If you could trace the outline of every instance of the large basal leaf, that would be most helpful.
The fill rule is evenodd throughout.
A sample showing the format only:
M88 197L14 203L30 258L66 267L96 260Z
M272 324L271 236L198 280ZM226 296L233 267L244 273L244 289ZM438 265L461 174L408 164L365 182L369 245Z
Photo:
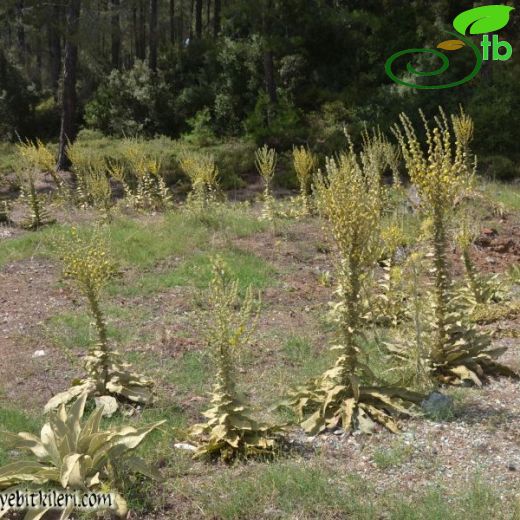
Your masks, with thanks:
M461 34L466 34L469 28L469 34L482 34L497 31L506 26L509 21L510 13L514 8L506 5L490 5L475 8L465 11L460 14L454 19L453 24L454 28Z

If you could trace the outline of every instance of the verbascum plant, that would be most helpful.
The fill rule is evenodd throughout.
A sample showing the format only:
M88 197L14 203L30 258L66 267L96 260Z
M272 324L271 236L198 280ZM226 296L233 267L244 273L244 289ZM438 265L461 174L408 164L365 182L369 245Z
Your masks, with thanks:
M64 180L56 170L56 159L55 155L41 140L37 139L34 143L28 140L17 145L17 151L21 159L25 162L25 166L29 169L36 169L51 176L55 184L58 195L64 200L68 198L68 190Z
M50 217L47 207L47 200L45 196L38 193L36 187L36 170L30 167L26 168L22 167L17 173L18 180L20 187L20 199L28 208L29 214L21 224L25 229L36 230L47 224L54 222Z
M479 274L471 257L471 251L474 241L477 236L477 231L473 229L467 219L462 219L462 224L456 237L456 240L461 252L461 257L465 271L465 284L460 293L461 298L473 312L477 306L483 306L493 303L497 303L504 299L505 295L504 289L498 275L486 276Z
M134 403L150 404L153 400L153 381L130 370L131 366L119 362L119 354L109 347L106 323L100 304L101 293L116 272L116 266L109 257L105 242L99 232L95 232L89 240L81 237L73 227L68 238L58 244L64 268L64 275L75 282L81 294L86 298L97 336L97 342L90 348L85 360L86 377L76 381L70 389L55 396L45 405L45 411L51 410L84 393L92 397L99 396L111 396L117 399Z
M277 159L277 155L275 150L265 145L255 151L255 164L264 184L263 201L263 207L261 215L262 219L272 222L275 216L274 199L272 192L272 183L276 169Z
M462 141L454 137L447 118L442 112L436 119L433 128L425 121L427 151L424 151L410 121L405 115L401 115L401 126L394 129L399 141L410 177L417 189L421 202L421 208L432 222L432 248L434 284L433 295L433 314L430 325L432 340L429 355L429 365L432 376L442 383L459 384L470 382L480 385L487 376L500 374L514 376L514 371L496 362L496 358L504 349L490 349L490 339L470 324L466 318L467 311L456 300L447 256L449 222L457 202L475 173L467 159Z
M93 182L94 178L100 178L101 174L106 175L106 166L104 158L94 150L89 150L84 148L77 142L73 143L69 143L67 147L67 155L72 164L71 168L74 175L75 190L74 195L75 201L78 206L82 208L90 207L96 205L95 197L99 196L99 192L91 193L91 189L94 185L94 191L99 187L99 183Z
M188 195L186 205L187 209L200 215L209 209L215 206L219 189L219 170L212 155L185 150L179 155L179 163L181 168L188 177L191 183L191 191Z
M313 434L340 427L346 430L360 429L365 432L373 432L377 422L393 432L399 431L395 414L410 414L409 407L421 399L420 395L402 388L381 384L366 364L362 346L364 338L362 318L363 308L361 297L363 284L368 275L374 268L380 249L380 236L382 209L380 172L374 163L363 161L351 150L334 159L326 159L327 176L319 172L315 184L318 207L336 243L339 255L337 273L339 285L336 291L337 300L332 307L332 317L338 328L337 344L331 348L339 353L335 365L316 379L299 388L291 395L289 403L304 421L300 424L307 432Z
M399 147L391 143L379 128L375 129L370 132L365 128L362 134L363 149L363 153L373 164L373 166L382 172L389 169L392 174L393 188L401 188L401 180L399 166L401 155Z
M383 275L376 284L376 294L367 298L365 304L368 310L364 317L371 322L381 325L395 327L407 319L408 315L406 303L407 295L404 289L404 280L405 274L403 263L398 260L399 250L405 240L402 228L394 222L382 228L381 236L383 245L382 259L378 262L383 266Z
M471 117L465 113L463 108L461 105L458 113L451 116L453 130L456 138L462 148L463 157L465 161L467 161L466 167L471 169L471 152L470 145L474 136L474 123Z
M144 144L134 139L127 139L123 151L125 159L127 163L129 175L126 179L126 197L129 204L136 209L142 209L163 210L170 209L173 205L173 198L171 192L167 186L161 171L161 163L160 159L149 155L144 148Z
M250 287L240 301L238 283L230 278L225 265L219 258L213 263L213 275L209 292L210 316L204 329L207 346L212 354L216 367L216 379L213 389L210 408L203 413L207 421L192 427L190 434L198 446L195 458L219 459L226 462L251 457L272 457L277 450L280 428L260 423L251 417L248 405L239 397L236 386L236 374L235 365L240 349L247 345L254 330L258 306Z
M422 275L427 268L425 255L421 247L417 248L409 254L404 263L403 270L406 274L404 282L404 293L408 295L406 302L406 317L411 326L397 328L393 332L391 341L383 343L390 354L389 365L391 366L390 371L397 375L402 384L425 393L431 392L435 385L432 380L430 372L428 343L429 335L426 319L426 308L430 306L429 295L423 289Z
M293 147L292 155L293 157L293 166L297 176L300 187L300 193L299 197L300 201L300 215L305 216L311 214L313 211L312 197L311 193L312 177L317 164L316 158L309 149L302 146L300 147Z
M100 211L104 222L109 222L111 219L112 197L112 190L105 166L101 170L99 169L91 168L89 172L85 177L85 187L92 202L93 207Z
M0 434L11 449L32 453L32 460L16 460L0 468L0 490L7 492L18 489L37 491L42 489L83 493L88 492L113 493L112 512L121 518L127 518L128 508L126 501L117 491L122 483L118 477L118 467L124 466L125 478L131 472L140 473L153 478L160 478L157 472L138 457L127 455L139 446L152 431L157 429L164 421L139 428L123 426L106 430L101 429L102 407L93 412L86 421L82 420L88 395L82 394L67 411L63 405L49 416L49 420L42 428L40 437L24 432L16 434L5 433ZM24 520L37 520L52 510L47 507L27 511ZM72 517L75 508L71 505L62 511L60 519L65 520ZM8 508L3 510L1 517L8 512Z

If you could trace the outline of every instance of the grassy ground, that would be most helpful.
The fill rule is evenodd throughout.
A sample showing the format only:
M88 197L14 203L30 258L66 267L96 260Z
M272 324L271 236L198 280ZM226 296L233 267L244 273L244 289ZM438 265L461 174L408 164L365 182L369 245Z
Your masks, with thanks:
M128 479L124 490L137 518L299 519L314 518L405 519L520 518L520 506L517 494L520 469L520 392L516 384L501 379L482 389L449 390L456 402L455 416L434 420L420 417L402 421L403 433L395 436L384 431L374 436L328 436L311 440L296 428L290 435L295 450L270 463L237 464L231 467L193 462L187 452L174 448L174 443L184 439L187 427L202 418L214 376L214 366L202 340L200 317L205 308L204 292L210 277L209 260L217 253L223 256L243 289L250 284L262 292L262 311L254 338L241 360L240 388L255 405L259 417L282 421L291 416L271 409L293 386L319 373L334 360L327 348L333 340L332 327L323 319L333 290L323 273L333 270L331 246L317 219L275 221L274 225L258 221L258 208L234 204L200 220L180 212L163 215L120 215L107 228L111 253L119 265L119 273L102 298L112 344L140 371L157 381L158 403L128 419L117 417L106 422L146 423L164 418L169 422L142 447L143 456L160 467L165 480L160 483ZM67 387L71 379L81 373L81 356L94 339L84 303L61 277L55 242L69 227L63 224L0 239L0 282L3 286L0 347L0 430L37 432L42 423L41 407L52 394ZM484 188L491 199L503 204L507 218L494 215L491 207L481 210L488 226L497 228L516 245L520 213L518 188L489 184ZM488 248L478 252L477 263L487 272L500 271L520 257ZM518 368L518 346L505 331L518 330L517 318L497 326L509 349L504 361ZM389 369L375 342L368 349L379 374ZM91 224L89 215L71 213L67 218L84 230ZM16 454L7 452L0 442L0 465ZM412 217L408 233L415 233L418 224ZM46 352L44 358L31 357L40 348Z

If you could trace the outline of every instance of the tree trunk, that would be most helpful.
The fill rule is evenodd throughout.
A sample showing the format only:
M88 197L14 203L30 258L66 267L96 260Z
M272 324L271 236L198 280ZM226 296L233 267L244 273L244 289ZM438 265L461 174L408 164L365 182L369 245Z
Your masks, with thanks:
M120 14L120 0L111 0L110 4L111 12L111 63L113 69L119 69L121 61L121 37Z
M182 46L184 38L184 0L180 0L179 17L178 39L180 45Z
M274 71L274 63L273 52L270 50L266 50L264 53L264 69L265 79L266 91L269 97L270 102L274 104L277 102L277 98L275 78Z
M17 0L15 8L16 10L16 31L18 51L20 57L20 61L25 69L26 63L26 46L25 31L23 19L23 14L24 4L23 0Z
M206 13L206 32L209 33L210 33L211 21L211 0L207 0Z
M219 34L221 29L221 0L215 0L214 3L214 9L213 28L214 38L218 37Z
M35 82L37 90L40 91L42 90L43 62L42 54L43 46L42 39L40 33L36 37L36 47L35 51L36 55L36 71Z
M66 170L70 168L70 161L67 155L66 150L68 143L73 143L77 135L76 116L77 99L76 88L78 46L77 42L80 16L81 0L68 0L67 7L66 32L65 54L64 61L61 126L57 170Z
M175 43L175 0L170 0L170 4L169 5L170 9L169 13L170 31L170 42L173 46Z
M139 8L138 31L138 40L139 44L137 48L137 56L139 59L144 60L146 56L146 15L145 11L144 0L139 0Z
M150 68L153 72L157 72L157 56L158 36L157 32L158 18L158 9L157 0L150 0L150 27L149 34L150 32L149 41L149 64Z
M202 11L203 9L202 0L195 0L195 35L199 40L202 36Z
M0 83L2 83L5 81L7 73L6 74L7 64L6 59L2 48L0 48Z
M134 2L132 5L132 25L133 37L132 41L133 41L134 52L133 57L138 58L139 41L138 30L137 7L136 1L134 0Z
M59 4L55 4L52 8L52 18L49 22L48 30L49 48L49 58L50 82L56 101L58 98L59 81L61 70L62 54L60 32L59 34L59 29L61 17L61 13Z

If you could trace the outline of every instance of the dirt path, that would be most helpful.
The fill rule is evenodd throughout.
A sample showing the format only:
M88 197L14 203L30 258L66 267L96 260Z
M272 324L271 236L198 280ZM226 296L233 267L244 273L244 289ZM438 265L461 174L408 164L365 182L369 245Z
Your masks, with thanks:
M64 377L70 369L67 362L63 359L63 354L36 338L40 335L33 333L48 317L71 305L63 290L57 287L58 274L56 268L49 262L37 259L30 259L5 266L0 272L0 387L7 401L22 408L31 408L45 402L58 387L58 380ZM38 356L43 351L44 355Z

